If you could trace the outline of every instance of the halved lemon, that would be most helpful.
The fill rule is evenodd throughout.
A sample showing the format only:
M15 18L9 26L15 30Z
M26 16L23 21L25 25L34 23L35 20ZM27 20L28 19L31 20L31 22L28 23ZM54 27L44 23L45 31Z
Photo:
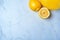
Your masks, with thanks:
M39 11L38 13L40 17L45 19L49 18L50 14L49 10L45 7L42 7Z
M29 2L29 6L31 10L36 11L40 10L41 6L40 1L36 0L30 0Z

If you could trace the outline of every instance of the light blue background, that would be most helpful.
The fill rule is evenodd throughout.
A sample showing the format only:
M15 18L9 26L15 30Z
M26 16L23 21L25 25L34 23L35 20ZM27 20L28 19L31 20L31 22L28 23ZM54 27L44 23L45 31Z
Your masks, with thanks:
M29 7L28 4L29 0L0 0L0 40L60 40L60 10L51 11L51 17L48 19L42 19L38 16L37 12L32 11Z

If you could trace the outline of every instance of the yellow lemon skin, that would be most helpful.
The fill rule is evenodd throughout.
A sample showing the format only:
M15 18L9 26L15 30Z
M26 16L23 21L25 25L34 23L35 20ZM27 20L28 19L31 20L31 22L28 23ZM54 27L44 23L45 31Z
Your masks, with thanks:
M36 0L30 0L29 2L29 6L31 10L36 11L38 11L41 7L40 1Z
M39 0L44 7L46 7L51 10L56 10L60 8L60 0Z
M46 19L50 17L50 12L49 11L46 7L42 7L39 11L38 13L41 18Z

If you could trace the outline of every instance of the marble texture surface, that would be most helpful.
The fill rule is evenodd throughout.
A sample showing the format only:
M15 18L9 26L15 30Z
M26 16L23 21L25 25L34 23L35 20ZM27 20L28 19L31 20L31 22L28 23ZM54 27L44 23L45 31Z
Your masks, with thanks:
M29 0L0 0L0 40L60 40L60 10L57 10L51 11L51 17L48 19L42 19L38 16L37 12L32 11L29 7L28 4Z

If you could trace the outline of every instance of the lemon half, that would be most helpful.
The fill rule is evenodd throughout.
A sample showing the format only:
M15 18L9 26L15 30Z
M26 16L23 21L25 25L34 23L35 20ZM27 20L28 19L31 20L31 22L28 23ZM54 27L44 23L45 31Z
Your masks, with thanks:
M45 7L42 7L39 11L38 13L40 17L45 19L49 18L50 14L49 10Z

